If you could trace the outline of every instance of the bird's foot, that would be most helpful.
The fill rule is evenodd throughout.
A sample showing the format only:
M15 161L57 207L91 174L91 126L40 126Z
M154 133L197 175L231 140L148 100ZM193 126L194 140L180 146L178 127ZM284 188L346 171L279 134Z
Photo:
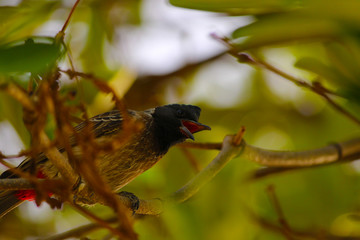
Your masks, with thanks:
M121 196L125 197L129 199L131 204L130 206L133 212L133 214L134 216L137 210L138 210L140 205L140 201L138 197L134 194L130 192L124 191L119 192L121 193L117 193Z
M73 195L73 203L80 205L93 205L100 202L100 200L91 188L84 183L80 183L75 191Z

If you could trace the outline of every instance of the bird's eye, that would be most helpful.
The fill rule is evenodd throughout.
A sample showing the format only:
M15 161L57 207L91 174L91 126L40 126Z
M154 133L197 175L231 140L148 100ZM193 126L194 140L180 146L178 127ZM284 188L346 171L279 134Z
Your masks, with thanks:
M177 117L184 117L185 116L185 112L183 110L179 109L178 109L176 113Z

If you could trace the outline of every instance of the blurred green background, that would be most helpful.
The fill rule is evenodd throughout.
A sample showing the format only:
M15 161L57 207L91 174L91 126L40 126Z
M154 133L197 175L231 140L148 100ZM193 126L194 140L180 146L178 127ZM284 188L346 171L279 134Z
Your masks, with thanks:
M245 140L251 145L274 150L300 150L316 148L333 142L346 140L360 135L359 126L332 109L318 95L298 87L279 76L262 69L239 63L232 56L224 54L226 50L222 43L210 37L212 33L231 38L239 51L247 51L294 76L321 83L339 95L335 100L360 119L360 1L350 0L335 1L315 0L172 0L168 2L164 0L82 0L76 10L65 35L66 50L50 47L66 19L75 1L20 0L16 1L0 0L0 82L12 81L26 87L31 72L35 72L50 64L57 64L63 70L70 69L70 63L64 52L70 53L75 70L93 74L105 80L124 98L129 108L139 110L174 102L198 105L202 108L201 122L212 127L212 131L196 134L196 142L221 142L225 135L236 133L241 126L246 126ZM194 197L185 203L169 207L160 216L146 216L136 221L135 227L140 239L204 239L208 240L259 239L287 239L282 235L261 226L254 216L276 224L278 216L266 192L267 185L273 185L287 221L292 229L307 232L312 231L320 233L329 232L335 236L360 238L359 214L360 166L358 162L287 172L251 182L246 179L261 166L242 158L235 158ZM67 205L60 211L51 210L46 206L37 209L34 203L26 203L0 221L0 239L32 239L62 232L90 222ZM180 148L173 147L162 161L123 189L145 199L165 196L175 191L195 175L196 171ZM29 136L22 122L21 105L0 91L0 152L13 154L29 145ZM63 74L60 80L61 92L77 91L74 103L84 101L90 116L112 109L113 105L110 98L85 81L73 81ZM206 166L216 155L217 151L190 150L200 167ZM111 209L97 205L90 210L104 218L111 215ZM102 239L108 233L102 229L87 236L91 239ZM47 129L50 135L55 124L49 122ZM24 40L33 38L33 43L26 45Z

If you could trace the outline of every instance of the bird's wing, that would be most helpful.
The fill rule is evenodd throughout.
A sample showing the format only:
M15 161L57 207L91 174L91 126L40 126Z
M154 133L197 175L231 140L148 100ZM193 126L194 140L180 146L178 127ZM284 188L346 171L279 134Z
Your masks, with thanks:
M81 123L74 128L77 133L81 133L86 127L90 125L90 129L93 131L95 138L102 137L100 136L110 135L117 132L122 129L121 128L123 118L118 110L114 110L112 111L106 112L93 117ZM133 111L129 111L130 116L135 114L135 112Z
M93 131L95 138L98 138L104 136L115 134L122 130L122 126L123 118L119 110L111 110L113 111L106 112L93 117L88 120L81 123L75 127L75 132L81 133L85 128L91 124L91 130ZM139 120L140 119L150 118L155 109L149 109L144 111L138 111L128 110L129 117Z
M93 131L95 139L100 137L117 133L121 130L122 122L123 118L118 110L114 110L100 114L88 119L88 121L85 121L74 127L75 131L80 134L84 131L87 126L90 126L90 130ZM30 158L25 159L18 167L25 171L29 171L30 169L34 168L34 163L40 163L44 162L48 160L44 153L40 153L35 159L35 162ZM4 172L0 175L0 178L10 178L17 177L13 172L8 170ZM76 145L76 139L73 135L69 137L70 144L74 146ZM138 113L134 111L129 110L128 112L131 117L137 117ZM64 152L66 150L61 146L57 147L60 152Z

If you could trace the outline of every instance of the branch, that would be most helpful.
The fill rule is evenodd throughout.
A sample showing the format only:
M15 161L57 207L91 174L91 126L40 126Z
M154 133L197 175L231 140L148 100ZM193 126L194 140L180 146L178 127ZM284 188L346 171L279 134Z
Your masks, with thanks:
M77 176L68 162L64 156L59 152L57 148L52 145L50 140L43 129L39 129L38 135L39 139L39 143L37 143L38 146L42 146L45 154L50 160L57 168L66 182L70 183L72 187L77 181ZM26 110L32 112L36 112L36 106L23 89L14 84L8 83L10 84L4 84L0 86L0 89L5 91L11 96L15 99L19 101Z
M124 97L130 109L136 109L149 108L159 104L162 101L159 101L158 95L153 93L159 93L164 91L163 87L164 88L168 83L177 82L181 79L188 79L188 76L191 75L199 68L210 62L215 61L222 57L226 54L226 50L217 54L206 59L201 60L194 62L188 63L184 66L170 73L162 75L155 75L139 76L135 81L130 88L126 93Z
M243 140L244 149L242 155L250 160L265 166L280 167L304 167L328 164L335 162L351 161L356 160L360 158L360 138L356 138L354 139L336 144L332 144L328 146L316 149L304 151L279 151L267 150L252 146L246 144Z
M135 212L139 214L158 215L162 212L164 203L180 203L186 201L198 192L200 188L211 180L228 162L239 154L242 148L240 143L245 129L243 127L236 136L225 136L220 153L214 158L212 162L181 188L171 195L163 200L159 199L144 200L140 200L139 209ZM68 237L78 237L82 235L98 229L99 225L93 223L87 225L81 226L75 229L43 239L52 240L62 239ZM131 202L127 197L119 196L121 202L131 210ZM110 223L116 220L112 218L101 222L106 222Z
M72 186L73 186L77 183L78 179L78 175L76 174L71 166L65 156L60 153L57 148L53 146L49 147L51 146L50 140L44 131L43 129L39 134L40 146L45 146L44 153L48 158L55 166L59 171L63 179L67 182Z
M218 155L208 165L186 184L181 188L174 193L169 197L168 196L167 201L179 202L183 202L187 200L197 193L201 187L210 181L229 161L238 155L241 151L242 147L236 146L233 143L234 136L225 136L222 146L222 149Z
M4 90L5 91L12 97L20 103L21 103L24 108L29 110L30 111L35 111L35 107L33 103L24 90L20 87L14 84L10 83L5 83L0 85L0 90Z
M221 150L222 148L222 143L205 143L189 142L186 142L182 143L175 145L182 148L192 148L196 149L213 150Z
M283 211L279 201L275 193L275 188L273 185L269 185L267 189L267 192L269 199L271 202L276 212L278 217L278 221L282 229L282 233L286 239L293 239L291 235L292 235L292 229L291 229L289 224L286 219Z
M195 156L187 149L185 148L180 148L185 157L187 158L191 166L195 172L196 173L200 172L200 167Z
M60 240L69 238L74 237L80 238L80 237L84 236L84 235L99 229L102 227L95 223L89 223L91 224L84 225L70 230L59 234L54 235L49 237L41 238L38 240ZM113 223L117 221L117 217L113 217L106 220L104 220L108 223Z
M316 240L320 239L335 240L349 240L355 238L351 236L336 236L327 230L323 229L318 229L316 228L304 230L296 230L291 228L285 217L281 206L278 198L276 195L274 186L270 185L267 189L267 193L270 201L275 211L278 218L278 222L274 223L256 214L248 207L245 208L251 220L257 224L264 229L282 235L285 239L294 240Z
M133 239L136 237L132 236L129 236L122 231L122 229L118 229L113 227L106 221L98 217L94 214L88 210L78 205L73 203L70 201L68 201L73 208L74 208L84 216L93 221L99 226L100 226L109 230L115 236L121 237L121 239ZM119 217L118 215L114 216L116 217L117 221L119 221Z
M159 199L140 200L140 206L136 213L140 214L157 215L161 213L165 204L173 202L178 203L186 201L198 192L202 186L208 182L232 159L236 157L241 156L258 163L266 166L287 167L291 167L296 168L301 167L321 165L338 162L357 160L360 156L360 138L358 138L343 142L312 150L295 152L287 151L275 151L262 149L247 144L241 138L243 132L243 128L236 136L226 136L222 144L218 143L212 144L184 144L181 146L197 147L212 146L211 147L222 145L222 149L209 165L202 170L186 184L181 188L168 197L163 200ZM27 184L28 180L17 180L20 185L16 188L12 187L12 189L28 189L32 186L30 182ZM119 199L130 211L131 207L131 203L129 199L120 195ZM0 187L4 189L9 182L16 183L14 179L7 179Z
M301 87L308 89L322 97L337 111L355 123L360 125L360 120L333 100L331 99L330 95L336 95L334 92L322 86L319 82L315 82L311 84L307 81L293 76L277 68L270 64L265 61L258 59L253 56L249 56L248 54L238 52L237 48L231 42L229 38L223 37L225 38L220 37L215 34L212 34L212 37L220 41L230 48L229 49L228 53L237 59L239 62L261 67L270 71L288 80Z
M187 199L193 195L180 197L180 192L192 192L200 187L197 184L203 185L202 181L206 182L216 175L227 162L233 158L239 156L243 157L260 164L264 166L270 166L273 172L288 170L298 168L318 166L334 163L352 161L356 160L360 158L360 138L356 138L346 141L311 150L301 151L274 151L260 148L247 144L243 139L238 147L231 142L233 138L232 136L227 136L222 144L220 143L199 143L181 144L180 147L200 148L204 148L204 146L210 146L210 148L205 147L205 149L217 149L218 146L223 145L222 150L208 166L200 172L181 189L172 195L174 199ZM157 214L161 211L150 209L153 204L159 207L159 200L141 200L139 214ZM130 206L130 202L126 197L121 197L122 201L126 206ZM263 170L270 169L270 168L262 169Z
M65 30L69 23L71 17L76 8L80 1L81 0L77 0L73 6L63 26L60 32L63 34L65 34Z
M204 181L206 182L216 175L227 162L232 158L239 156L243 157L260 164L264 166L269 166L274 172L306 167L319 166L334 163L353 161L360 158L360 138L356 138L346 141L311 150L301 151L278 151L263 149L247 144L243 139L237 147L232 142L228 142L235 137L227 136L222 144L220 143L190 143L178 144L183 147L206 149L217 149L218 146L223 146L220 152L211 163L184 186L182 191L192 191L199 182ZM139 214L151 214L155 212L146 208L148 207L143 208L140 206ZM150 200L142 200L144 205L151 206L155 201L157 206L159 201ZM122 202L127 206L130 206L130 202L123 198ZM181 199L185 198L173 193L177 196L176 199ZM157 213L160 211L154 211Z
M0 190L21 190L34 189L34 184L30 181L26 179L22 178L11 178L7 179L1 179L0 182ZM47 180L42 179L38 179L37 181L38 183L46 181Z
M360 158L360 138L356 138L345 142L337 143L321 148L305 151L275 151L260 148L246 144L244 140L242 143L243 149L241 156L255 162L267 167L258 169L255 173L250 176L248 180L258 179L269 175L302 168L306 168L320 166L330 164L352 161L356 160ZM222 143L183 143L178 146L185 148L210 149L217 149Z
M312 150L295 152L283 151L277 151L267 150L248 145L241 139L243 132L242 128L236 136L226 136L222 144L218 143L212 144L183 144L182 147L188 146L190 147L217 146L222 145L222 148L218 155L202 170L193 178L181 188L168 197L161 199L140 200L140 205L137 214L156 215L160 214L163 210L164 204L173 203L180 203L186 201L198 192L202 186L208 182L232 159L239 156L244 157L261 164L269 166L288 167L292 166L294 167L313 166L326 164L336 162L349 161L357 159L360 155L360 138L353 139L349 141L343 142ZM118 196L120 201L130 210L132 202L127 198L122 196ZM23 187L26 188L32 186L24 184ZM84 225L79 231L82 229L89 229ZM93 227L88 226L90 230ZM12 182L12 179L7 180ZM75 234L78 231L74 230Z
M139 208L136 212L137 214L156 215L160 214L163 210L164 204L173 202L178 203L184 202L198 192L200 188L212 179L227 163L241 152L242 148L240 145L234 145L234 139L236 139L235 143L239 142L239 137L241 137L243 133L244 129L242 128L238 134L234 136L226 136L222 144L222 149L209 165L202 170L184 186L168 197L161 199L140 200ZM121 202L127 207L131 210L131 203L129 199L125 197L119 196ZM98 199L92 199L89 201L96 201L100 203Z
M62 103L57 93L57 89L52 89L48 83L54 78L50 78L46 81L42 81L39 90L39 101L37 98L31 99L24 90L13 84L2 85L1 87L10 95L19 101L24 107L24 111L26 115L25 119L29 120L27 127L32 134L35 144L31 147L38 152L43 152L59 171L63 179L69 183L70 189L77 183L78 175L74 171L67 158L59 152L57 148L52 143L44 131L44 121L38 121L39 116L46 116L46 112L55 113L60 135L66 135L63 126L64 121L59 117L59 113L54 110L59 110L63 112ZM96 196L102 198L102 203L108 205L114 209L118 216L120 225L119 230L115 230L107 226L110 231L123 238L135 239L136 235L132 227L132 222L130 218L130 213L128 213L117 197L105 183L101 182L102 178L95 174L98 174L93 164L83 164L78 170L87 182L87 189L92 189ZM113 92L111 88L96 79L92 79L102 91ZM124 134L131 135L126 133L133 130L138 124L133 124L127 123L124 127ZM124 111L124 106L118 97L114 94L114 99L117 104L118 108ZM112 143L121 144L126 139L118 139ZM101 223L94 215L91 219ZM90 157L84 159L94 159L94 154ZM61 194L60 197L65 198L66 194ZM37 182L33 182L33 189ZM91 154L89 151L82 151L86 153ZM49 88L52 92L48 92ZM59 104L61 108L57 108ZM124 118L127 115L123 114ZM72 153L70 150L68 154ZM87 214L88 217L92 215ZM50 77L58 76L56 75Z
M264 166L267 166L290 169L302 167L307 167L321 165L338 162L354 161L360 158L360 138L355 138L347 141L331 144L328 146L316 149L304 151L277 151L259 148L248 144L243 140L241 144L242 149L241 156ZM186 143L178 144L179 147L187 148L206 149L211 149L218 150L222 144L220 143Z
M254 64L255 65L260 66L292 82L301 87L307 88L308 89L324 98L328 103L331 106L337 111L345 116L357 124L360 125L360 120L356 118L353 114L346 110L333 100L328 94L335 95L335 93L329 90L320 84L321 83L315 82L314 84L310 84L304 80L302 80L282 71L283 70L281 70L262 60L252 57L250 63ZM241 53L240 55L246 55L242 53Z

